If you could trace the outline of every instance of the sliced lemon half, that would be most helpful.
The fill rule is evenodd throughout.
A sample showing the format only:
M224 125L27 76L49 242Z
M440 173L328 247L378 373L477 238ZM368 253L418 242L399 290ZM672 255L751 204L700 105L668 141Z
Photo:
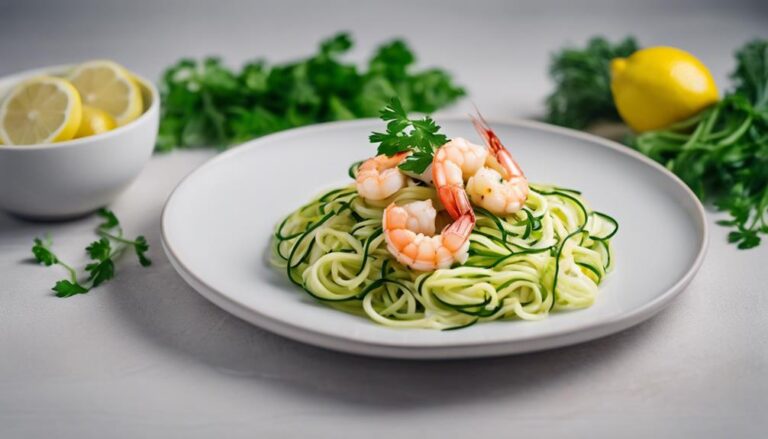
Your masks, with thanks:
M82 118L80 126L74 138L81 138L103 133L115 129L116 123L113 117L105 111L85 105L82 106Z
M117 63L106 60L97 60L83 63L74 69L69 78L72 83L82 97L83 104L107 112L116 122L119 127L134 120L140 116L143 110L143 102L140 88L129 71Z
M74 86L68 81L64 79L46 76L41 76L24 82L13 89L0 106L0 138L3 144L12 145L27 145L49 143L72 139L80 126L82 111L81 98Z

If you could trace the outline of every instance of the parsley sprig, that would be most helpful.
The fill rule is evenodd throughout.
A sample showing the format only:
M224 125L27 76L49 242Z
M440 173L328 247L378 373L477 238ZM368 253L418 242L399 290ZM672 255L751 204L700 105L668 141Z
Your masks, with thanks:
M381 119L388 122L386 133L373 132L369 138L372 143L379 143L378 154L385 154L389 157L401 152L411 151L411 154L398 166L403 170L420 174L425 171L432 161L435 149L440 147L448 141L447 136L438 132L440 128L431 117L427 116L420 120L410 119L400 100L396 97L391 100L390 104L380 111ZM405 131L410 127L411 131Z
M101 209L97 213L104 221L96 227L96 234L100 237L85 248L85 250L91 261L84 267L88 277L81 282L77 270L70 265L62 261L52 250L52 241L50 237L40 238L35 238L32 253L37 262L46 266L58 265L66 270L68 274L67 278L58 281L52 289L57 297L69 297L79 294L84 294L115 277L115 262L126 249L132 248L141 266L146 267L152 264L146 254L150 247L144 236L139 236L133 240L126 239L123 235L123 230L117 217L111 210Z

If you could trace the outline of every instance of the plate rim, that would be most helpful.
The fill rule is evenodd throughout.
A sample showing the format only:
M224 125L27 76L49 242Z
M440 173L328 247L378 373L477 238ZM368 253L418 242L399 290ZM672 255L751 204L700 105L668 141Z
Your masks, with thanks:
M245 306L204 281L185 265L168 240L167 224L169 207L174 197L186 182L209 167L249 150L259 144L319 131L336 129L340 126L366 125L378 120L373 117L348 121L337 121L308 125L271 134L245 142L206 161L183 177L167 197L161 213L160 230L162 247L173 267L184 281L205 298L226 311L261 328L295 340L339 351L380 357L422 359L483 357L535 351L570 345L596 339L619 332L650 318L663 309L686 288L698 272L706 256L710 235L704 206L689 187L677 176L661 165L637 151L612 140L588 133L542 122L522 119L489 119L491 124L527 128L561 135L593 143L628 156L653 168L670 178L693 202L696 221L700 227L697 236L699 245L693 262L679 280L654 299L626 313L583 325L575 332L562 329L549 334L535 335L513 340L491 340L483 342L458 341L453 343L437 345L425 343L403 345L395 342L370 342L305 328ZM466 118L455 116L438 116L436 122L466 122Z

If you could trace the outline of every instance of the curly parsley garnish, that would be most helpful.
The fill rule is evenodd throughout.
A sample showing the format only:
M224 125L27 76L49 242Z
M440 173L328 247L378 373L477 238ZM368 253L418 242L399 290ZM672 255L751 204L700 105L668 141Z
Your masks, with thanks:
M68 277L57 282L52 289L57 297L70 297L74 295L87 293L92 289L112 279L115 275L115 262L126 249L132 248L141 266L146 267L152 264L146 254L150 246L142 235L132 240L124 238L123 231L117 218L111 210L102 209L97 212L104 221L95 229L99 239L91 243L85 250L91 261L84 267L88 277L81 282L77 270L70 265L60 260L58 256L51 250L52 242L49 236L44 239L35 238L32 253L37 262L46 266L59 265L67 271Z
M433 119L427 116L420 120L410 119L400 100L396 97L391 100L390 104L380 111L381 120L387 121L387 133L373 132L369 138L372 143L379 143L378 154L385 154L389 157L401 152L412 151L410 155L399 166L402 170L409 171L419 174L425 171L433 159L434 151L448 141L447 137L439 132L440 128ZM410 127L411 131L405 131Z

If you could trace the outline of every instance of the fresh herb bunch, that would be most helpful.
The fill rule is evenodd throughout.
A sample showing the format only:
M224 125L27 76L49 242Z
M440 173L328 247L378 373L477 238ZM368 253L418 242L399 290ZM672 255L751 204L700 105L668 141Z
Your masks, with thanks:
M177 147L214 146L223 147L277 131L313 123L376 116L380 108L395 96L399 96L407 110L429 113L446 106L465 94L464 90L455 84L449 74L439 68L412 72L415 55L403 41L395 40L381 46L370 60L366 69L358 70L357 65L341 62L340 57L352 47L353 43L348 33L341 33L322 42L317 53L303 60L270 66L264 61L249 62L239 71L230 70L214 57L199 62L185 58L165 71L161 84L162 113L156 150L168 151Z
M33 256L37 262L46 266L58 265L64 268L68 273L68 278L58 281L52 289L57 297L69 297L79 294L84 294L113 278L115 274L115 260L128 248L132 248L137 256L140 265L144 267L151 265L151 260L146 256L149 246L144 236L139 236L133 240L129 240L123 237L123 231L117 218L113 212L102 208L97 214L105 220L95 229L99 239L91 243L85 250L91 261L86 265L85 270L88 274L87 280L81 282L78 278L78 273L72 266L62 261L52 250L52 241L48 236L44 239L36 238L32 250Z
M555 84L555 91L546 98L547 114L546 118L548 122L559 125L578 129L582 129L597 121L603 120L620 122L621 119L614 104L610 86L610 61L617 57L626 57L638 50L638 45L634 37L627 37L617 43L612 43L602 37L593 37L584 49L570 48L564 49L552 56L549 73Z
M439 132L440 128L433 119L427 116L420 120L409 119L407 112L399 99L395 97L391 100L390 104L380 111L381 120L387 121L387 133L373 132L369 138L371 142L379 144L377 153L392 156L401 152L409 151L412 153L399 165L401 169L419 174L423 173L432 162L435 150L447 142L447 137ZM410 132L405 131L410 127Z
M768 127L768 40L754 40L736 52L737 66L731 77L736 87L713 107L686 121L664 130L644 133L633 139L633 145L644 154L665 165L687 183L702 200L711 200L718 209L729 213L732 219L720 221L721 225L735 227L727 239L742 249L752 248L760 244L762 234L768 234Z

